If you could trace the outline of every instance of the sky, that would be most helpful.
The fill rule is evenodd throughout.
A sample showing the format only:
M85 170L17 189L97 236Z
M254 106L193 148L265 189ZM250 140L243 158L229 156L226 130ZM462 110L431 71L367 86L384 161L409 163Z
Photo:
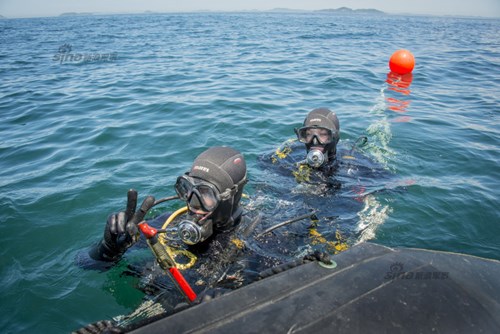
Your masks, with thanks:
M206 10L218 11L265 10L276 8L283 8L312 10L345 7L356 9L365 8L374 8L388 13L395 14L451 15L470 16L500 17L500 0L415 0L411 1L403 0L274 0L256 0L252 1L226 0L134 0L0 0L0 15L10 18L56 16L62 13L69 12L114 13L141 13L145 11L164 12L176 12Z

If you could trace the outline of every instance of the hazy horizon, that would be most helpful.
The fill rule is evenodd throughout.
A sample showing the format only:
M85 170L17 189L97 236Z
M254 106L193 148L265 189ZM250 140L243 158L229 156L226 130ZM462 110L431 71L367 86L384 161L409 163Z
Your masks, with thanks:
M463 1L443 0L439 2L432 0L423 0L411 3L392 0L379 1L375 0L335 0L331 1L325 0L312 0L305 3L301 1L268 0L266 1L260 0L249 2L225 0L216 0L208 3L202 0L188 0L180 4L176 2L156 0L111 0L103 1L99 0L79 1L55 0L42 4L36 0L0 0L0 15L7 18L22 18L56 16L67 13L120 14L128 14L143 13L149 11L161 13L178 12L217 11L250 11L254 10L263 11L279 8L308 11L346 7L354 9L376 9L389 14L411 14L418 15L463 16L500 17L500 0L478 0L473 2Z

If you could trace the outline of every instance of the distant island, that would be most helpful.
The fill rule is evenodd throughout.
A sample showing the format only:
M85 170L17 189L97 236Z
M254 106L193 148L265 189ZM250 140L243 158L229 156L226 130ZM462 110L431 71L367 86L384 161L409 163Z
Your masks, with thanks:
M76 13L78 12L65 12L67 13L63 13L58 16L85 16L94 15L94 13L86 12Z
M383 15L387 13L376 9L353 9L346 7L341 7L336 9L329 9L313 10L312 12L339 14L362 14L379 15ZM287 8L275 8L268 11L275 12L311 12L310 10L291 9Z
M268 12L279 13L323 13L334 14L349 15L353 14L374 15L384 15L388 13L375 9L352 9L348 7L339 7L341 8L333 9L307 10L301 9L279 8L275 8L267 10L249 9L245 10L231 11L221 11L227 13L241 12L262 13ZM128 15L133 14L162 14L162 12L150 11L151 10L146 10L141 13L103 13L81 12L66 12L59 15L63 17L80 16L103 15L117 15L124 14ZM196 13L201 12L211 12L215 13L218 11L208 10L195 10L190 12Z
M385 12L375 9L353 9L346 7L339 7L341 8L333 9L326 9L318 10L315 12L317 12L339 13L344 14L373 14L377 15L386 14Z

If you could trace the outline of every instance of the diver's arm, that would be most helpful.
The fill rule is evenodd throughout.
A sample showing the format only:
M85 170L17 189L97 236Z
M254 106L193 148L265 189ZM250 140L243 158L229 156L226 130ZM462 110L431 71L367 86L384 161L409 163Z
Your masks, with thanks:
M138 234L130 227L128 232L120 233L111 233L112 221L117 219L124 212L117 214L113 214L109 216L106 225L103 238L98 242L87 249L81 251L77 254L75 262L80 267L84 269L106 270L114 266L122 257L126 250L134 244L138 239Z
M135 221L135 212L137 201L137 192L131 189L128 193L127 204L127 210L109 215L104 230L103 238L89 249L88 256L77 255L77 263L80 267L89 268L95 267L93 261L106 263L105 267L109 267L113 264L119 261L127 249L137 242L139 234ZM97 265L97 267L102 267L102 265Z
M104 238L92 246L79 251L75 258L75 263L79 268L103 271L107 270L111 268L122 259L122 256L127 252L131 252L127 249L119 254L110 249L105 243L105 239ZM171 213L170 212L166 212L148 222L149 225L155 228L160 229L166 220L170 217ZM136 243L132 246L129 247L133 249L147 248L146 239L141 235Z
M94 245L89 248L84 249L78 252L75 258L75 264L79 267L83 269L90 270L94 270L105 271L113 267L117 263L119 259L113 262L113 261L96 260L93 253L100 243Z

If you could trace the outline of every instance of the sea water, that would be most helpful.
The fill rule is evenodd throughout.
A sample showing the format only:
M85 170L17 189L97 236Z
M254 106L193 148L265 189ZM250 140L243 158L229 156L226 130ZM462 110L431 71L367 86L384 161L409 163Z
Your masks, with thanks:
M78 268L73 262L76 254L101 238L107 214L123 208L128 188L137 188L141 199L149 193L159 197L175 194L172 186L177 176L188 170L195 156L211 145L229 145L243 152L249 169L248 196L255 195L262 180L272 183L273 178L259 167L259 156L273 152L280 143L294 136L292 128L300 126L307 112L317 107L327 107L336 112L341 124L341 144L351 144L361 135L370 139L362 152L392 175L392 181L374 192L358 193L364 199L352 217L359 241L370 241L393 247L414 247L470 254L500 260L499 179L500 21L496 19L410 16L253 13L197 13L189 14L90 16L0 20L0 173L1 302L0 331L4 333L65 333L91 322L131 312L143 301L135 279L120 275L124 267L102 273ZM412 50L417 62L412 77L392 78L387 65L391 53L402 48ZM272 203L282 200L271 196L267 199ZM266 201L264 195L254 201Z

